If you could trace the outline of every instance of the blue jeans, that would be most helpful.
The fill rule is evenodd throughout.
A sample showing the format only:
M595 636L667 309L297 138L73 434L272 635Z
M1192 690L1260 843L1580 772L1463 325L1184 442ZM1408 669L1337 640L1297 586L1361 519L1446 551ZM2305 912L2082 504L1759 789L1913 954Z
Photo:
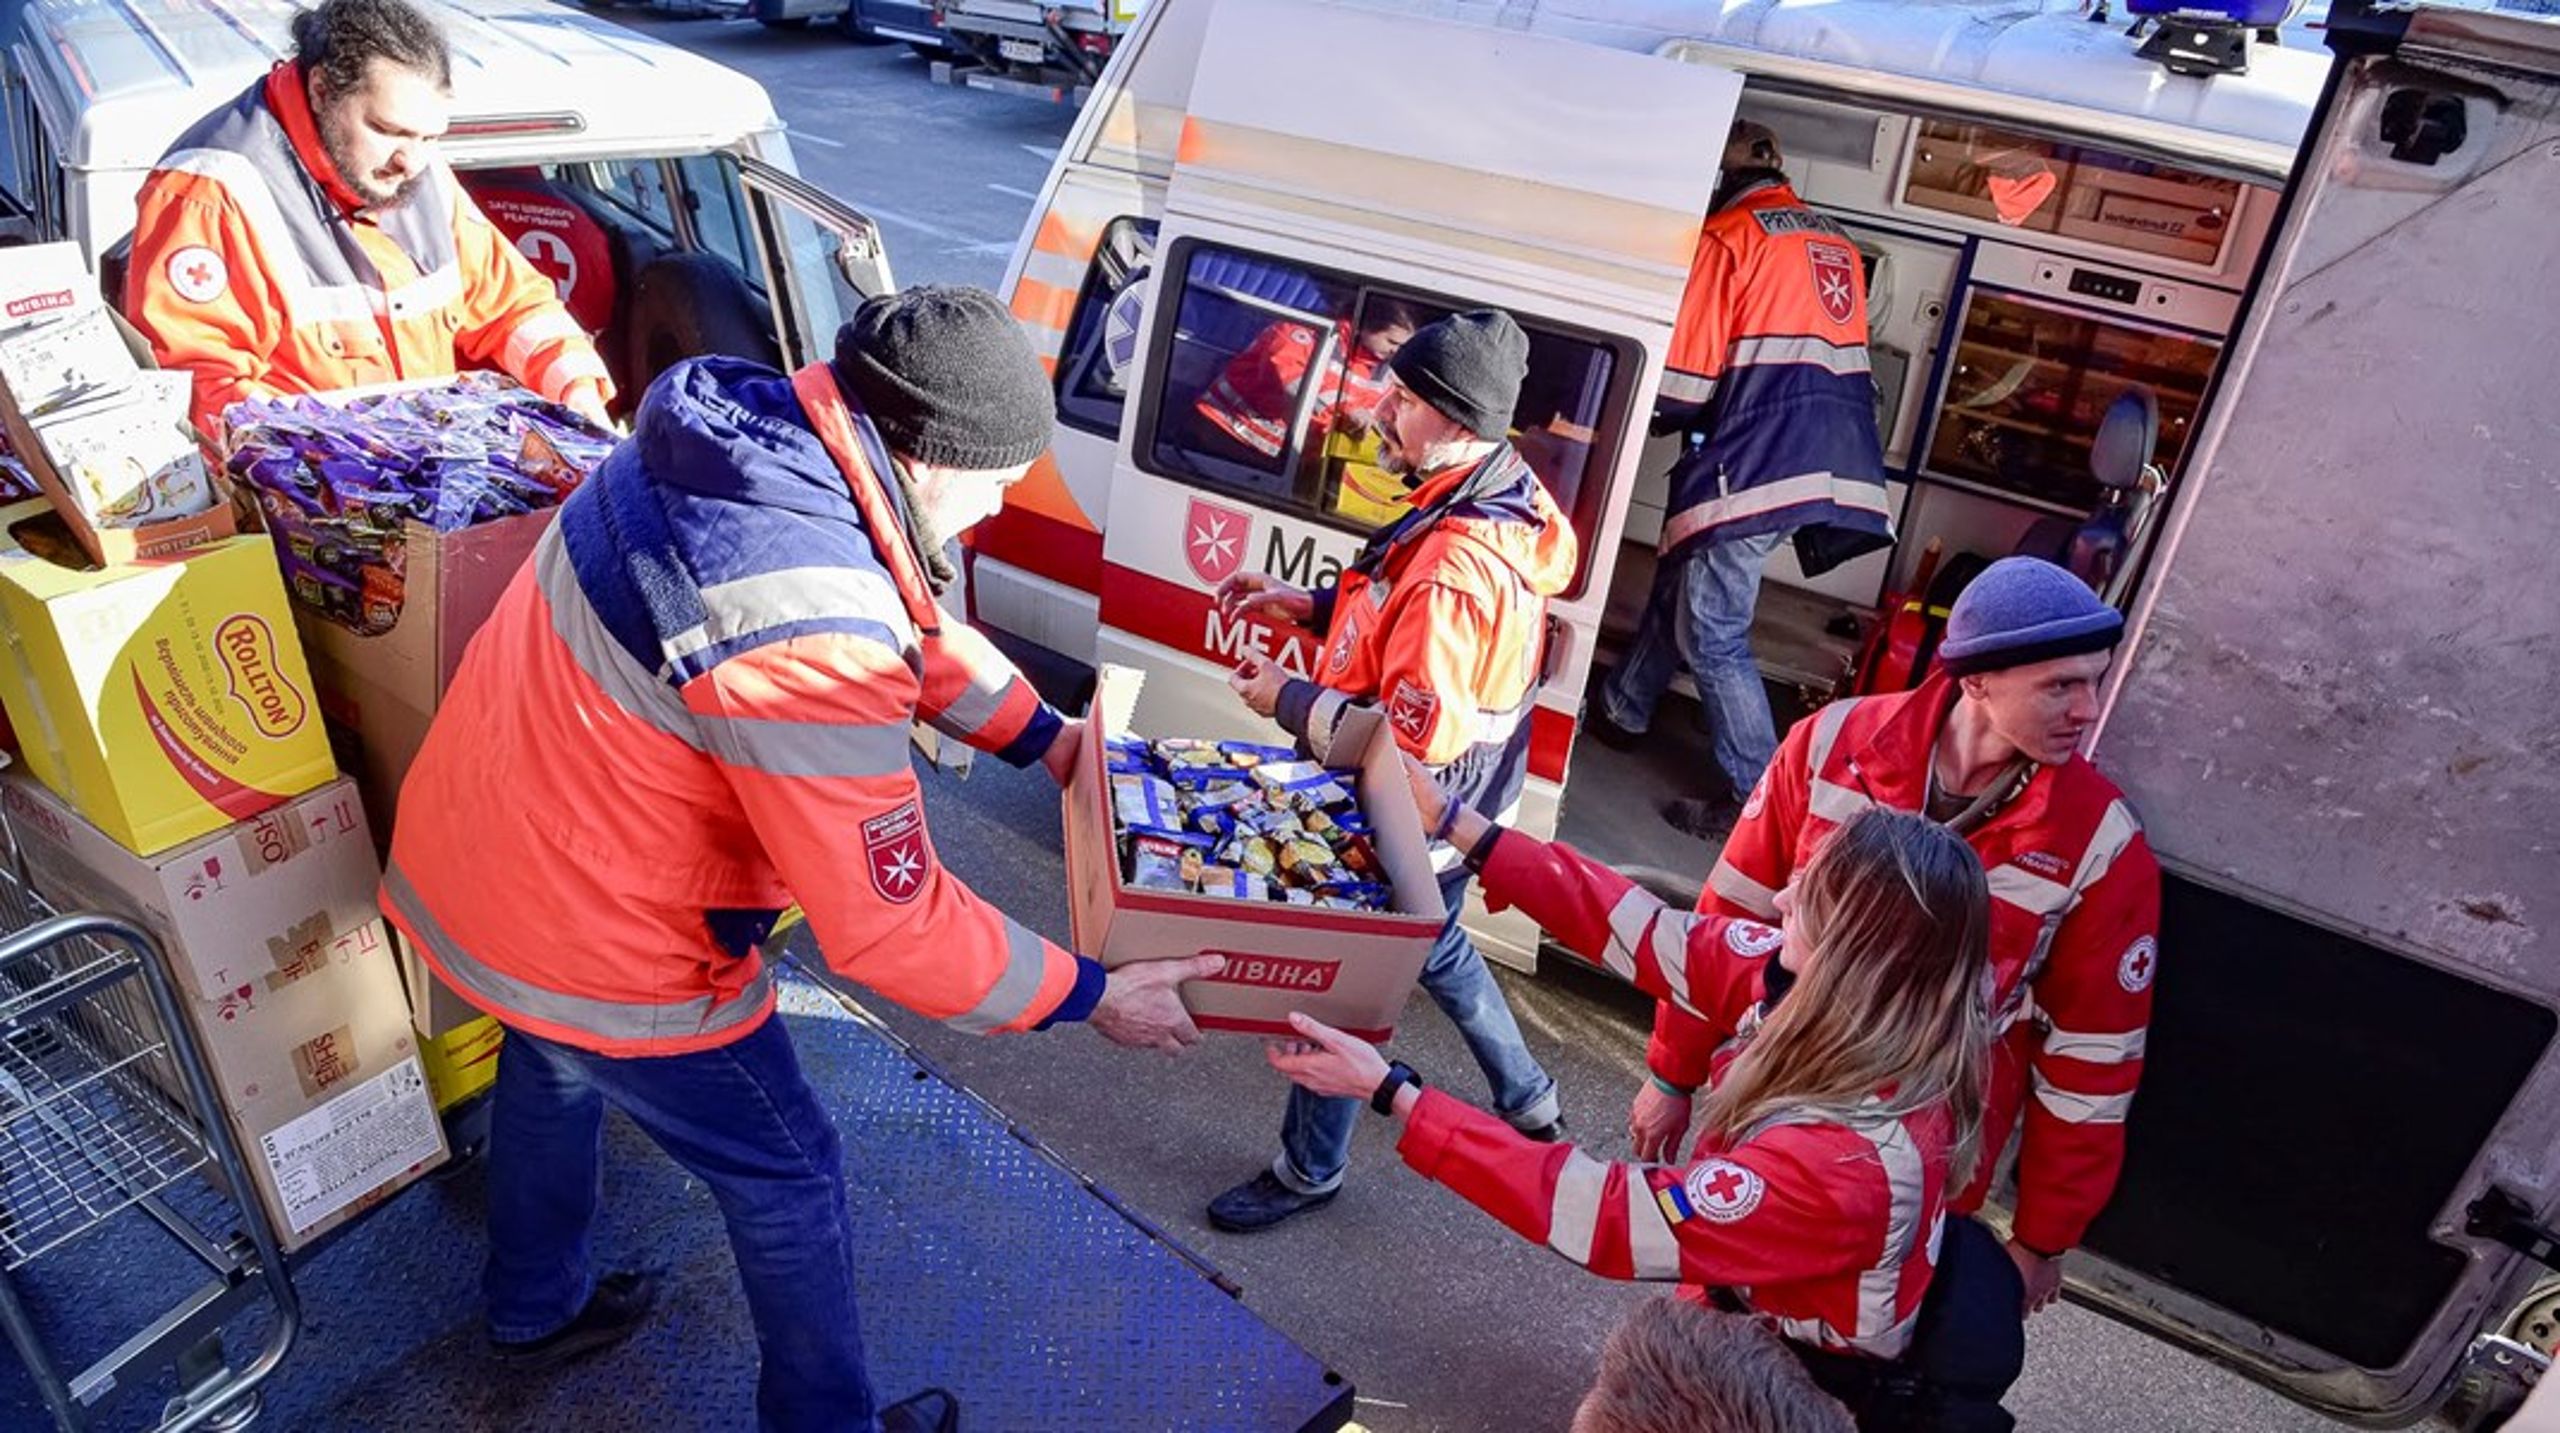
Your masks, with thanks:
M505 1342L541 1338L572 1322L591 1296L596 1276L590 1243L601 1196L603 1119L608 1104L620 1110L708 1189L723 1212L760 1344L759 1427L765 1430L871 1430L876 1423L857 1320L842 1149L832 1122L808 1088L780 1018L770 1018L749 1037L709 1051L666 1057L620 1058L583 1051L507 1028L495 1084L488 1172L490 1253L484 1277L490 1335Z
M1460 926L1464 897L1472 875L1462 865L1441 876L1440 885L1449 916L1420 974L1420 984L1456 1025L1490 1084L1495 1110L1516 1127L1533 1130L1555 1121L1559 1108L1555 1082L1527 1048L1515 1018L1491 972ZM1287 1186L1302 1194L1324 1193L1338 1187L1344 1178L1354 1128L1365 1102L1353 1099L1320 1097L1293 1086L1283 1121L1283 1152L1272 1171Z
M1776 752L1777 738L1766 689L1749 642L1758 591L1768 557L1789 535L1782 532L1697 543L1660 565L1632 646L1602 688L1601 699L1608 719L1626 732L1647 731L1655 706L1679 667L1686 665L1696 685L1711 729L1713 758L1736 800L1748 796Z

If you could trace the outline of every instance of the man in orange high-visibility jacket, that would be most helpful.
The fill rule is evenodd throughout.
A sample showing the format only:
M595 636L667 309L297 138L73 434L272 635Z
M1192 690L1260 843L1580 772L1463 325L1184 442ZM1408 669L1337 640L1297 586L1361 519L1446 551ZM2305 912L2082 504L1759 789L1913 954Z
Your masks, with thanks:
M1890 542L1883 463L1875 414L1862 260L1845 230L1805 205L1787 183L1775 134L1744 120L1730 132L1714 209L1704 223L1666 363L1655 427L1688 435L1672 470L1652 593L1629 650L1600 688L1589 729L1606 745L1624 748L1649 729L1658 700L1680 666L1689 668L1711 731L1713 760L1726 792L1666 803L1664 819L1690 834L1711 838L1758 779L1777 746L1773 715L1749 639L1764 565L1780 543L1790 541L1809 576Z
M614 389L592 343L559 302L553 285L492 226L435 152L451 113L449 48L431 21L404 0L328 0L294 19L295 55L179 138L142 186L123 307L164 367L191 372L195 425L218 437L223 410L239 399L449 376L462 366L502 370L538 393L602 422Z
M1568 586L1579 560L1576 533L1508 437L1530 361L1530 340L1508 312L1481 310L1452 314L1412 334L1387 362L1386 393L1375 419L1384 465L1410 485L1409 512L1374 533L1334 585L1311 593L1257 572L1231 576L1217 593L1222 607L1299 622L1326 633L1309 679L1290 677L1274 663L1249 655L1229 680L1250 709L1275 721L1313 755L1324 757L1345 714L1356 706L1381 709L1397 743L1461 803L1489 812L1509 812L1523 790L1549 601ZM1447 919L1419 975L1420 984L1458 1028L1486 1077L1497 1113L1534 1139L1554 1140L1562 1125L1556 1082L1528 1047L1504 995L1461 924L1471 874L1436 832L1432 852ZM1272 1165L1219 1195L1207 1209L1211 1224L1230 1233L1262 1230L1335 1200L1346 1173L1358 1103L1292 1090Z
M2097 718L2099 686L2123 629L2122 617L2066 570L2038 559L2012 556L1992 565L1957 599L1938 653L1939 674L1914 691L1836 701L1795 725L1748 801L1708 878L1702 910L1763 921L1833 829L1869 805L1925 813L1963 835L1985 863L1992 900L1991 953L1997 1045L1982 1147L1994 1155L2022 1127L2010 1252L2024 1278L2030 1308L2050 1302L2061 1284L2061 1261L2111 1198L2125 1155L2125 1123L2141 1074L2158 959L2161 874L2130 804L2078 748ZM1718 1048L1733 1033L1662 1005L1648 1054L1649 1079L1629 1115L1636 1156L1668 1157L1688 1124L1692 1091L1706 1083ZM1987 1157L1951 1208L1971 1214L1987 1196L1995 1160Z
M1047 379L1016 321L984 291L926 287L868 300L838 337L835 359L787 376L738 359L689 359L656 380L637 409L633 433L567 501L470 646L403 787L384 888L386 912L445 983L506 1026L494 1091L488 1179L488 1330L501 1364L541 1367L626 1336L650 1307L650 1281L592 1267L605 1107L621 1109L722 1205L763 1352L757 1419L763 1429L870 1429L873 1407L858 1327L842 1148L777 1019L768 937L785 907L800 904L829 968L913 1010L972 1033L1025 1031L1084 1021L1116 1043L1177 1051L1198 1039L1174 986L1222 967L1210 955L1102 969L1007 918L941 865L908 751L913 723L1064 779L1080 736L989 643L941 609L945 542L989 515L1047 445L1056 419ZM890 1430L936 1426L904 1404L883 1414Z

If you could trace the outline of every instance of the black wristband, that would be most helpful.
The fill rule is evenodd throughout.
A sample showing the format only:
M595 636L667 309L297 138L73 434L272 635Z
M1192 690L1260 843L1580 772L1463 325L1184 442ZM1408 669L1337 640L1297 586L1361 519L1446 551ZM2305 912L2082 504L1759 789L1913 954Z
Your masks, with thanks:
M1402 1088L1409 1084L1419 1089L1424 1084L1418 1073L1402 1061L1391 1062L1387 1073L1371 1096L1370 1105L1380 1115L1393 1115L1396 1097Z

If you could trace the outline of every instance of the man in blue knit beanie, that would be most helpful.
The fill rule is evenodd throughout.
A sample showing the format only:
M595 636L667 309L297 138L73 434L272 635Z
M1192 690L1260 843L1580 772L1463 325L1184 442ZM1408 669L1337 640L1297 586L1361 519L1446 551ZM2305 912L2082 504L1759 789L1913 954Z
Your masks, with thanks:
M2123 793L2079 751L2100 715L2100 692L2124 619L2062 567L2018 556L1992 563L1958 598L1938 650L1938 671L1916 690L1835 702L1794 726L1754 790L1709 876L1704 911L1766 921L1779 916L1777 901L1833 829L1869 806L1924 813L1961 834L1982 859L1989 878L1995 1050L1980 1147L1989 1153L1950 1211L1970 1215L1990 1188L1997 1153L2022 1124L2009 1251L2021 1278L2023 1311L2049 1304L2060 1287L2063 1258L2110 1198L2124 1158L2124 1123L2141 1071L2158 949L2160 873ZM1732 1034L1664 1004L1647 1055L1650 1077L1629 1114L1638 1159L1677 1158L1695 1090L1705 1084L1714 1051Z

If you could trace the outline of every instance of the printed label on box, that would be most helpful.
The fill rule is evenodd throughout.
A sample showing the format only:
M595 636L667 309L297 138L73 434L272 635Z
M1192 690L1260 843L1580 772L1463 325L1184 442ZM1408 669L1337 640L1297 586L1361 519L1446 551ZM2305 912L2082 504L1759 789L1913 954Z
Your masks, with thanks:
M294 1047L292 1058L305 1098L315 1098L330 1087L358 1073L358 1057L353 1032L349 1027L341 1026Z
M332 959L334 928L326 912L315 912L287 929L282 935L267 938L268 953L273 969L264 979L268 990L280 990L294 981L328 968Z
M441 1133L419 1063L413 1056L264 1136L260 1145L291 1228L297 1236L397 1177L402 1172L439 1154Z
M1218 983L1319 993L1331 990L1340 969L1340 962L1264 955L1227 953L1227 968L1205 980Z

